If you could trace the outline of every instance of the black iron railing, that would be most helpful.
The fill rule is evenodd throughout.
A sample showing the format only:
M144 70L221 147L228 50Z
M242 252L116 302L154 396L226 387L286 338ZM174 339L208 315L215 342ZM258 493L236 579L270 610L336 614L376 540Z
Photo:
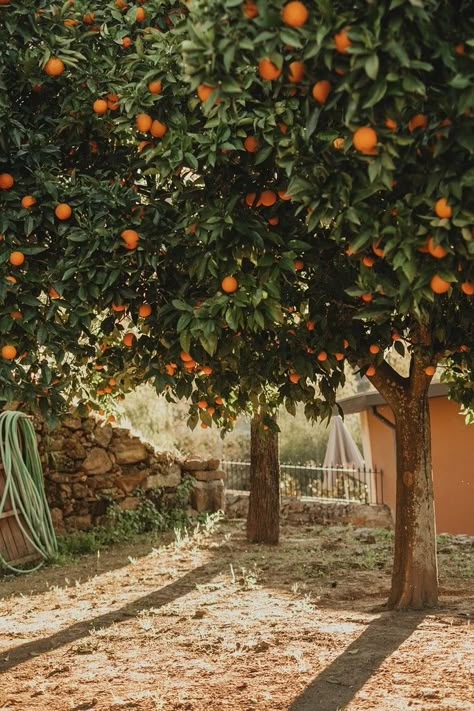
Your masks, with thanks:
M280 491L283 496L307 497L327 500L354 501L368 503L383 503L383 479L381 470L362 468L329 467L287 464L281 463L280 468ZM249 491L250 485L250 462L242 461L222 461L222 467L226 474L226 486L227 490Z

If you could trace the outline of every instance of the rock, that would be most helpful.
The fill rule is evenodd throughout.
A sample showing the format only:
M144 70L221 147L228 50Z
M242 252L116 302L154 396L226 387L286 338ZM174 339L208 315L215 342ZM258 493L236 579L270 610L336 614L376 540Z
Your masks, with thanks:
M374 536L373 531L369 528L360 528L354 530L353 534L356 539L362 542L371 544L376 543L376 537Z
M199 512L205 512L212 513L224 509L225 505L225 491L223 482L219 480L207 482L195 481L194 486L191 492L190 503L192 508Z
M63 449L64 445L65 438L61 435L52 436L47 438L46 442L46 446L49 452L57 451L61 451Z
M90 493L88 487L83 484L79 483L77 483L72 485L72 495L73 495L75 499L81 499L86 498L89 494Z
M197 458L191 458L184 461L182 467L184 471L190 471L203 470L207 469L207 461Z
M213 471L218 469L220 465L220 460L218 459L211 459L207 460L207 469Z
M120 488L126 493L128 494L134 491L138 487L142 486L145 482L147 472L137 468L130 468L122 471L122 475L118 478L117 483Z
M61 424L69 429L74 430L80 430L82 425L81 419L73 416L67 415L61 419Z
M68 516L65 520L65 525L68 530L85 530L89 529L92 525L92 521L91 516L87 514L88 515L72 516Z
M60 530L64 528L63 517L63 511L59 508L55 507L50 509L51 518L55 531Z
M122 464L132 464L144 461L147 459L147 453L145 448L138 438L131 438L127 441L121 441L114 443L112 450L115 455L117 463Z
M99 447L93 447L82 464L83 467L89 475L97 475L104 474L111 470L113 465L111 460L106 451Z
M180 484L182 476L181 467L177 464L172 464L162 471L148 476L145 483L145 488L149 489L167 487L171 487L175 488Z
M205 481L224 480L226 474L222 471L218 470L206 471L197 470L195 471L191 471L189 474L199 481Z
M113 432L113 428L109 423L104 425L97 425L94 430L93 435L94 440L102 447L107 448L112 440Z
M135 510L138 506L140 503L140 499L137 497L126 497L126 498L122 500L119 504L120 508L123 510Z
M82 444L77 438L71 438L66 441L65 446L66 451L69 457L76 460L80 460L85 458L87 454L86 450Z

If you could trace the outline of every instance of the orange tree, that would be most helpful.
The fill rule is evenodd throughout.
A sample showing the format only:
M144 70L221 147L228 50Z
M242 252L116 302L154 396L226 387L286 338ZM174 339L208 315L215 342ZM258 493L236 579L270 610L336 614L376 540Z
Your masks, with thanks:
M254 165L267 166L267 188L286 183L293 210L278 202L275 215L281 218L281 236L292 235L285 220L304 222L306 246L301 277L317 350L321 351L326 372L337 368L338 339L345 338L350 362L366 374L393 409L397 442L397 500L395 558L390 605L396 607L420 607L437 603L437 572L432 483L428 388L438 362L448 369L454 395L465 404L472 407L474 252L472 224L474 170L471 161L473 144L472 89L472 18L467 1L453 5L447 1L356 3L246 2L192 0L184 47L186 68L192 88L210 93L205 105L211 135L223 130L230 145L245 132L252 140ZM387 361L386 352L392 347L410 357L409 373L401 375ZM231 152L215 156L235 174L242 162ZM329 276L321 282L321 269Z

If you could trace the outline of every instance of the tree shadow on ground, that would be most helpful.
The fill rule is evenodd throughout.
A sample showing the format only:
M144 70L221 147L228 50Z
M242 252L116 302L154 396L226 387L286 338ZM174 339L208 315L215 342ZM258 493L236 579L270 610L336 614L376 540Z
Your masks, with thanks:
M402 643L408 639L425 617L423 613L406 613L386 612L370 624L365 631L310 683L302 693L290 704L289 711L337 711L345 707L379 667Z
M217 562L211 562L195 568L175 581L114 611L74 624L52 635L20 645L8 651L4 650L4 659L0 661L0 674L9 670L36 656L50 652L85 637L94 629L103 629L137 616L141 612L152 608L157 609L184 596L194 590L196 585L208 583L222 568L222 564Z

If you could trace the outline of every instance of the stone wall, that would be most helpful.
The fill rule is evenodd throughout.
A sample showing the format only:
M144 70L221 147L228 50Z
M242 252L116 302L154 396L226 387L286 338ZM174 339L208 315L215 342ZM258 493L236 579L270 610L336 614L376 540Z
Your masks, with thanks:
M351 524L357 527L376 528L393 528L393 523L390 510L386 505L371 505L359 503L323 502L293 497L282 497L281 506L281 518L291 523L316 523L321 525L336 524ZM248 509L249 492L227 491L226 496L226 503L225 510L227 518L246 518Z
M78 418L70 416L64 418L56 429L50 432L44 423L36 424L39 447L44 469L46 490L56 531L87 529L101 521L112 499L123 509L134 509L140 500L136 490L147 491L160 488L165 499L172 500L178 485L186 475L193 477L194 483L190 498L190 507L196 511L216 511L224 508L224 473L219 470L219 460L205 460L194 457L183 461L166 452L159 452L151 445L134 436L129 430L101 423L92 418Z

